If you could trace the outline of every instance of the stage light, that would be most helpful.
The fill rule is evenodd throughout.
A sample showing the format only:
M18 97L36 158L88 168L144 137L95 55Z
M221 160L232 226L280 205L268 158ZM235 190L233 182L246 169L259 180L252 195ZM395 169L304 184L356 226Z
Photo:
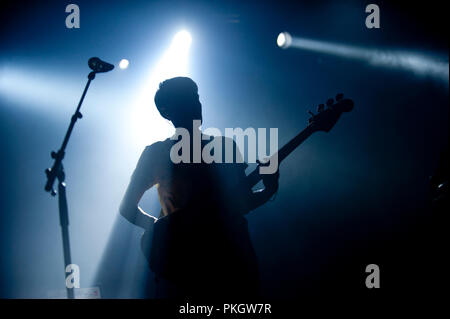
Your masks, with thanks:
M130 62L126 59L122 59L119 64L120 69L126 69L128 67L129 63Z
M190 46L192 41L191 35L186 30L182 30L175 35L173 41L173 46L177 48L178 49L185 50L189 49Z
M284 49L289 47L290 46L292 42L292 38L290 34L287 32L283 32L279 34L277 38L277 45L282 48Z
M333 43L296 37L292 37L286 32L281 32L277 39L277 44L282 48L286 48L290 47L318 52L325 53L366 62L375 66L385 67L412 72L418 75L429 76L448 84L449 78L449 70L448 57L420 53L407 50L402 51L396 50L384 50L360 47L342 44Z
M188 76L188 61L190 48L192 41L192 37L188 31L182 30L175 34L169 47L156 64L154 69L152 70L139 98L134 109L132 122L133 138L137 147L142 150L144 146L151 144L159 140L163 140L172 135L175 131L172 125L165 119L161 117L154 103L154 96L161 82L167 79L178 76Z

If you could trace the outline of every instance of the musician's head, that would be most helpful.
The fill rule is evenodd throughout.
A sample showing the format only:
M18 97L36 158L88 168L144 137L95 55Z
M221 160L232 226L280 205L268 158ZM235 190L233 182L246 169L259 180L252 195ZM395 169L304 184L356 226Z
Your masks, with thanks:
M162 117L172 122L175 127L183 127L187 129L192 129L192 120L202 120L202 111L198 93L198 88L195 82L191 79L187 77L175 77L164 81L160 84L154 99L156 106Z

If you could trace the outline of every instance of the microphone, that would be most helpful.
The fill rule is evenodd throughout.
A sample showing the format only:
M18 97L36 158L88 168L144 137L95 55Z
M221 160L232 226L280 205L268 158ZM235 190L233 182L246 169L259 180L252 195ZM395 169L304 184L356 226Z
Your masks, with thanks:
M111 71L113 68L114 70L114 65L101 60L97 57L93 57L88 60L88 64L91 69L96 73L99 73Z

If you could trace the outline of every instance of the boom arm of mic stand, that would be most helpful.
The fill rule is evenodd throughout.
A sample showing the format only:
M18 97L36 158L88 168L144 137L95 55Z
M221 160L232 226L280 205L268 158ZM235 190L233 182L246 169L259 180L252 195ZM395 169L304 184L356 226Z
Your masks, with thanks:
M91 82L95 77L96 72L93 71L88 74L88 80L83 92L75 113L72 115L70 123L62 144L58 152L51 151L51 156L54 160L52 167L45 170L47 177L47 181L45 187L45 191L50 192L52 196L56 195L56 192L53 187L55 181L59 173L62 168L62 161L64 157L65 153L65 149L67 145L73 129L75 124L77 120L82 118L82 113L81 115L80 109L86 94Z

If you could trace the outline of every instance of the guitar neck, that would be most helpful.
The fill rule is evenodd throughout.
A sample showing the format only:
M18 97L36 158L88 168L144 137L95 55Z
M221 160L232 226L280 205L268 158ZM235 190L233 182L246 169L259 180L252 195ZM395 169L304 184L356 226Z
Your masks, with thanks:
M307 127L287 143L278 151L278 162L279 164L289 155L311 135L314 131L311 125L308 125ZM273 156L276 154L272 155Z
M310 136L314 131L311 125L308 125L307 127L287 143L283 147L279 149L277 153L273 154L270 158L271 160L274 156L278 156L278 167L284 159L289 155ZM252 172L246 177L251 187L255 185L261 180L261 176L259 173L259 167Z

